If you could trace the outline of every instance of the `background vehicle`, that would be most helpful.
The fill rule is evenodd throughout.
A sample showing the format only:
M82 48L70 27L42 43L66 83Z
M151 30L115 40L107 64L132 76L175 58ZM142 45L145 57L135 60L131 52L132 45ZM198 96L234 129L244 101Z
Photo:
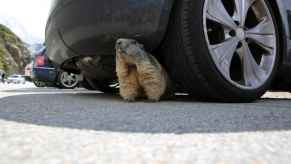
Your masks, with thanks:
M48 58L46 54L46 48L43 48L36 54L33 61L32 74L32 80L37 87L41 87L50 86L62 88L67 89L72 89L78 86L80 78L78 75L64 71L62 71L54 67L54 66Z
M104 88L116 79L114 68L114 43L119 38L133 38L145 44L147 50L153 52L160 61L166 68L178 89L185 90L198 99L230 102L255 100L261 96L269 89L276 88L290 79L290 68L291 56L288 52L290 40L291 22L291 0L201 0L197 1L179 0L155 0L134 1L122 0L110 1L102 0L98 1L84 0L69 1L55 0L51 12L46 29L46 44L48 48L48 56L62 68L71 72L81 72L93 88Z
M9 76L6 81L9 85L11 83L16 84L25 84L26 82L24 76L16 74L12 74L14 75Z

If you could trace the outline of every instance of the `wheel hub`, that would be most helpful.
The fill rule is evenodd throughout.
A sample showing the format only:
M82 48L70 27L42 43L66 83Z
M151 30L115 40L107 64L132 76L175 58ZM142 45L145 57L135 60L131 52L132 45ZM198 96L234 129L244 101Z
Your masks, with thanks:
M246 39L246 37L245 30L242 28L237 28L235 31L236 35L240 40L241 41Z

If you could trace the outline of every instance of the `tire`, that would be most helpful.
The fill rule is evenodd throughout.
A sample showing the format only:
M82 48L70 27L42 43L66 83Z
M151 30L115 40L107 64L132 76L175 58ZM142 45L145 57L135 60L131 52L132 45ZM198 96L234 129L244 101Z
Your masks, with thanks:
M110 84L114 84L112 82L108 81L100 81L95 79L85 78L84 77L83 83L82 83L84 88L85 88L89 90L98 90L105 93L118 93L119 89L119 88L115 86L117 85L113 86Z
M57 82L58 80L58 84L57 87L61 89L73 89L77 87L79 83L78 75L70 73L64 71L60 71L58 75ZM69 78L71 79L68 79Z
M270 11L265 13L271 15L271 16L274 27L275 44L276 48L272 51L275 55L272 67L268 75L261 85L254 88L244 87L231 81L233 79L227 79L219 69L211 55L208 44L209 40L208 36L208 31L204 31L208 20L204 17L207 6L207 0L191 1L193 0L177 0L175 3L170 20L167 33L160 50L162 63L164 64L172 79L181 89L186 90L194 97L200 100L207 101L230 102L249 102L257 99L263 95L268 89L277 71L279 63L279 42L278 27L276 24L274 14L270 6L267 1L263 0L258 3L265 3ZM248 41L244 35L246 42L240 41L241 42L249 44ZM237 31L236 32L235 37L239 37ZM245 84L248 79L244 77ZM218 0L213 0L214 2L218 2Z
M46 86L47 85L43 82L37 81L33 81L34 85L37 87L41 88Z

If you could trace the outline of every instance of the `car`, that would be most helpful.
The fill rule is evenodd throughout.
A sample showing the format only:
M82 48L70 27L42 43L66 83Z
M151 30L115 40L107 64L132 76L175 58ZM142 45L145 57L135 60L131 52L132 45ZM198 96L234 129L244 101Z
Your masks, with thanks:
M33 83L38 87L56 87L64 89L72 89L77 87L79 83L80 77L80 76L75 74L66 72L61 70L54 66L50 60L48 58L46 54L46 49L45 47L35 54L32 65L32 75L31 75Z
M111 1L103 0L94 1L90 0L54 0L46 28L46 42L49 58L63 69L68 71L81 73L93 88L106 88L116 80L115 67L115 52L114 48L116 40L120 38L132 38L144 44L146 50L154 54L167 70L177 90L185 92L199 100L227 102L250 102L259 98L268 90L278 88L290 80L291 53L290 55L291 41L290 33L291 29L291 0L174 0L115 0Z
M12 84L10 83L15 84L25 84L26 82L26 81L23 75L14 74L10 76L9 76L6 81L8 84Z

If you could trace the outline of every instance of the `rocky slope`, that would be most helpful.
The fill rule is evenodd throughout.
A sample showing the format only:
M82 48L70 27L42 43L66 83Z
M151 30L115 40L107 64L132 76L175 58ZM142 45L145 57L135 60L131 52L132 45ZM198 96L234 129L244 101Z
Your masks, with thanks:
M23 73L24 71L25 66L30 62L31 58L30 52L29 51L19 37L14 34L10 29L5 26L0 24L0 69L5 70L8 74L17 73Z

